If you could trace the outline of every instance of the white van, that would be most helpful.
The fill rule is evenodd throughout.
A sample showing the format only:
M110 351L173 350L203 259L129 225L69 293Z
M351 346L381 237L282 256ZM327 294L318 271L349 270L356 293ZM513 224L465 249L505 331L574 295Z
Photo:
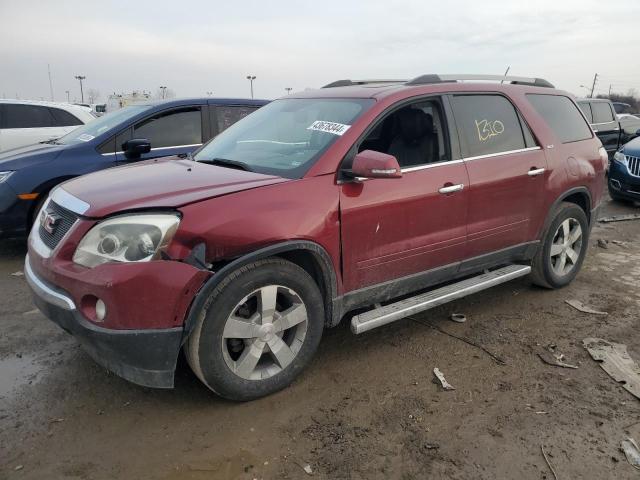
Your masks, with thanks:
M68 133L79 126L84 124L95 118L89 109L79 106L69 104L40 101L16 100L6 100L0 99L0 152L15 148L32 144L56 139Z

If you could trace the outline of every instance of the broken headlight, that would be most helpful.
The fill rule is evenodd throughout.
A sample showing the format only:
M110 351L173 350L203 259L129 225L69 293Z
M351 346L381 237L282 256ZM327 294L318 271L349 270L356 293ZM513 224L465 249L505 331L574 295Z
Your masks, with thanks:
M161 251L168 246L180 222L179 216L175 214L142 214L138 215L127 215L106 220L94 226L82 239L73 256L73 262L91 268L109 262L141 262L153 260L159 258Z

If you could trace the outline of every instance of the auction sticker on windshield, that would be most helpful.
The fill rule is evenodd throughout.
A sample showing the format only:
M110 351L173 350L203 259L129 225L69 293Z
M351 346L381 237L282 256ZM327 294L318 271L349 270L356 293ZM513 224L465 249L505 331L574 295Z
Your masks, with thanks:
M87 134L82 134L77 137L77 140L84 142L86 142L90 141L95 138L94 136Z
M310 126L306 129L311 130L320 131L337 135L342 136L351 126L339 123L317 120Z

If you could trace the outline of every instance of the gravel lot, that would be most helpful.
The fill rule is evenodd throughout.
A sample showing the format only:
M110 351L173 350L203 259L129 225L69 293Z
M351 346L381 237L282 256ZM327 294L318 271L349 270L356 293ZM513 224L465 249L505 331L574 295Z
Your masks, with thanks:
M290 388L267 398L241 405L221 400L204 388L181 360L175 390L159 391L134 386L98 367L71 338L34 309L24 278L10 274L21 271L25 250L24 241L0 241L0 479L202 479L307 478L303 466L310 465L313 477L336 479L418 478L489 479L497 478L554 479L541 451L542 446L559 478L639 478L619 449L620 441L631 435L640 442L640 402L615 382L592 360L580 342L587 337L598 337L626 344L632 356L640 362L639 306L640 302L640 220L596 225L582 272L571 286L555 292L534 288L524 278L357 337L350 333L347 322L326 333L315 362ZM538 358L537 350L551 345L579 369L551 367ZM573 298L610 314L605 317L581 313L564 302ZM445 392L433 382L433 367L438 367L457 390ZM503 366L483 351L424 324L476 342L506 362ZM607 202L601 216L638 211L635 207ZM450 312L465 313L468 322L460 324L448 320Z

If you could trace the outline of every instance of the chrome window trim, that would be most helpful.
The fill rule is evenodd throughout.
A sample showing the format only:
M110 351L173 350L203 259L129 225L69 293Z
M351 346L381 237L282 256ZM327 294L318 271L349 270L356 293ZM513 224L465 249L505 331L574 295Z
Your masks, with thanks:
M77 214L82 215L90 208L90 204L76 197L65 190L61 187L56 187L50 195L50 199L60 206Z
M39 278L32 270L30 263L29 255L27 254L25 258L25 263L24 267L25 279L35 294L42 299L47 302L57 306L65 310L72 311L76 310L76 306L72 299L50 286L44 281Z
M610 120L612 121L602 122L594 123L590 123L591 126L600 125L604 125L614 123L616 123L616 120Z
M173 146L159 147L151 148L150 151L155 151L163 149L177 148L192 147L196 147L201 146L204 144L202 143L199 143L195 144L179 145ZM124 154L124 151L116 151L118 152L105 153L99 154L102 156L110 156L120 154Z
M507 155L511 154L522 153L532 151L541 150L541 146L537 146L533 147L528 147L526 148L507 151L488 154L476 156L467 157L463 157L463 161L470 161L484 159L494 157Z
M455 164L463 163L464 159L459 159L455 160L446 160L435 163L431 163L417 166L413 167L409 167L402 169L401 167L401 173L408 173L416 171L443 166Z

